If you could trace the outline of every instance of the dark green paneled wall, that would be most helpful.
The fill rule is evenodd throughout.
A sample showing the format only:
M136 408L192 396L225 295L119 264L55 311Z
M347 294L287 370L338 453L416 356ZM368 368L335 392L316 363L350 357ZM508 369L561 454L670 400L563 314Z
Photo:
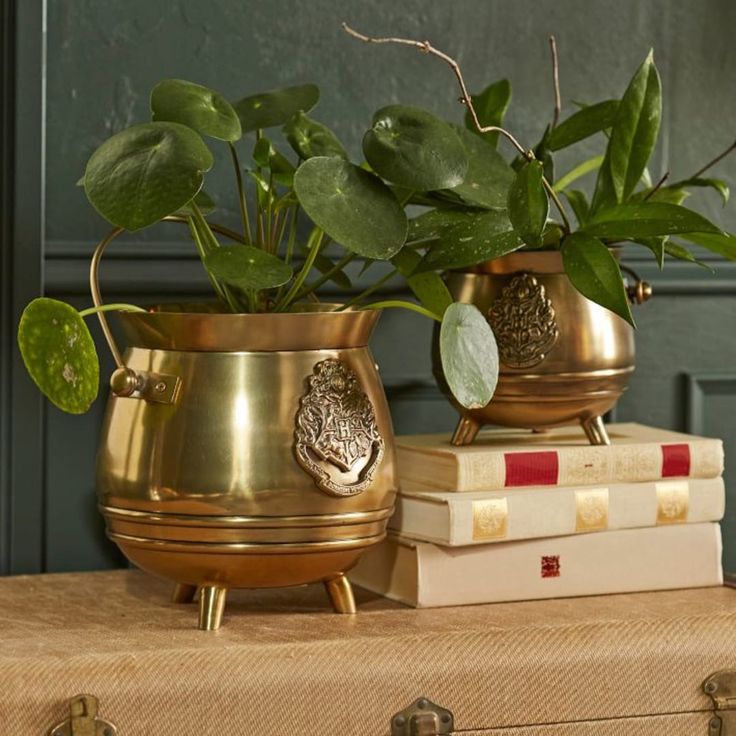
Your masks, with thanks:
M111 133L132 122L146 120L149 88L162 76L182 77L208 84L234 98L277 86L313 80L322 87L322 99L314 115L333 127L356 157L373 109L395 101L418 104L456 121L462 118L453 77L444 64L404 48L363 46L339 29L342 19L369 33L425 37L459 58L472 90L505 75L513 81L514 98L508 124L522 141L535 142L552 114L552 98L547 37L554 32L559 42L564 107L621 94L634 68L653 45L666 96L663 130L652 176L671 170L675 179L690 173L733 140L736 129L736 48L731 41L736 27L736 5L728 0L675 1L487 0L426 1L252 0L49 0L46 139L45 288L49 294L86 303L86 256L106 228L75 184L91 151ZM630 390L618 408L618 418L683 429L692 428L727 438L734 510L727 528L728 564L736 570L736 334L736 269L718 264L718 276L677 262L660 275L649 261L630 260L655 286L656 298L638 311L638 368ZM120 564L115 549L104 540L94 501L93 468L96 435L103 408L101 401L87 417L68 417L49 407L45 421L45 482L35 498L40 566L50 570L83 569ZM455 416L433 386L428 356L431 326L413 314L386 314L382 320L374 345L399 431L450 430ZM109 299L143 300L206 289L197 263L171 226L135 236L104 264L104 281ZM223 155L207 187L219 199L222 219L233 219L236 205ZM736 207L721 208L716 199L699 195L694 205L736 229ZM736 158L721 164L715 172L736 182ZM591 155L603 145L596 140L587 147ZM571 160L560 156L559 170L566 170Z

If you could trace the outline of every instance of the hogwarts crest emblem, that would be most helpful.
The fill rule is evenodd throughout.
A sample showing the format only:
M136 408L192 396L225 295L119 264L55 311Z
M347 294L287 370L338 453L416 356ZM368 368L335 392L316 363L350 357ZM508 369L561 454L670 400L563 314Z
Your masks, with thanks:
M512 368L526 368L536 365L542 361L556 342L559 334L556 322L555 311L550 300L546 298L545 289L532 274L522 273L511 280L494 303L489 313L489 320L498 344L500 360L506 365Z
M372 404L361 388L354 372L339 360L328 359L316 364L308 381L308 392L302 397L296 418L295 441L296 458L300 466L313 477L316 484L322 491L334 496L351 496L363 492L370 484L375 470L383 455L384 443L379 433Z

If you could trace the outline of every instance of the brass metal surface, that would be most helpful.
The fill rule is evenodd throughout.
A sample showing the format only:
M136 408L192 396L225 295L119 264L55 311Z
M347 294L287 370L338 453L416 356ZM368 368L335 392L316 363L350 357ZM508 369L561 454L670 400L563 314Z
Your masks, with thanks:
M110 722L98 717L99 702L95 696L83 693L72 698L69 703L69 717L49 730L47 736L116 736L118 732L117 728Z
M274 587L340 579L339 575L356 563L363 551L383 538L397 488L393 432L386 399L367 343L378 315L373 313L308 311L295 314L261 315L188 314L160 308L153 312L120 315L130 345L122 360L133 372L175 376L182 384L172 405L110 395L99 449L97 479L100 508L107 521L108 534L136 565L179 584L198 587ZM346 390L345 411L335 413L319 432L336 431L337 441L359 441L347 454L323 453L327 463L337 462L344 477L355 476L361 492L350 495L327 494L297 460L295 430L301 402L319 365L340 364L351 381L334 384L334 391ZM214 626L219 619L214 598L203 617ZM221 348L214 338L227 332L227 349ZM368 432L362 422L366 405L372 420ZM306 335L310 338L310 349L296 349ZM224 317L233 329L222 326Z
M444 736L454 731L454 717L452 712L422 697L403 710L393 716L391 720L391 736Z
M708 736L736 736L736 670L724 670L711 674L703 684L703 691L713 700L714 714L709 723Z
M601 417L614 406L627 386L634 367L634 330L620 317L582 296L572 285L564 272L560 253L556 251L539 252L516 252L464 272L451 272L447 278L448 286L455 299L476 305L489 319L499 339L501 360L499 381L494 397L485 408L468 410L458 406L447 390L435 345L434 368L438 381L460 412L461 420L452 439L455 444L471 443L482 425L488 424L540 430L575 423L581 423L591 444L605 444L609 442Z

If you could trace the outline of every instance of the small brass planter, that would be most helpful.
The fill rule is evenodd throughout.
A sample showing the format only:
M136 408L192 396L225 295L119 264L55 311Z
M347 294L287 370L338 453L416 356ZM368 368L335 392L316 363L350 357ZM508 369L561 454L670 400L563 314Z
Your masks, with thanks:
M592 445L610 443L601 417L614 406L626 388L634 366L635 355L633 329L620 317L584 297L573 287L564 272L560 251L516 252L467 271L449 273L447 283L452 295L460 301L473 303L487 316L499 345L500 377L493 399L484 408L469 410L455 405L462 415L451 442L457 445L470 444L484 424L539 430L580 423ZM652 294L649 285L637 279L628 291L632 301L642 303ZM450 399L438 360L434 359L435 374Z
M352 592L344 574L367 548L383 539L397 488L392 425L385 396L368 343L379 314L371 311L303 311L298 313L241 315L214 313L196 305L162 306L150 312L119 314L128 349L115 372L99 449L97 479L100 508L106 520L108 535L135 565L176 582L175 601L190 601L199 589L200 628L218 628L228 588L289 586L324 580L336 611L355 612Z

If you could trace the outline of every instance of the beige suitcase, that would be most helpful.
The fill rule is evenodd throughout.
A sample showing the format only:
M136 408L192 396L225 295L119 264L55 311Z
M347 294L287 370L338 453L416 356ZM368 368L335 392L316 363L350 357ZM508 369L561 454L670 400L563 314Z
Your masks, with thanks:
M357 616L333 614L320 586L276 591L234 592L220 631L206 632L192 628L192 610L169 603L169 586L138 571L0 578L0 723L8 736L228 736L232 735L287 736L429 736L452 733L474 736L730 736L736 735L736 590L718 588L441 609L413 610L359 591Z

